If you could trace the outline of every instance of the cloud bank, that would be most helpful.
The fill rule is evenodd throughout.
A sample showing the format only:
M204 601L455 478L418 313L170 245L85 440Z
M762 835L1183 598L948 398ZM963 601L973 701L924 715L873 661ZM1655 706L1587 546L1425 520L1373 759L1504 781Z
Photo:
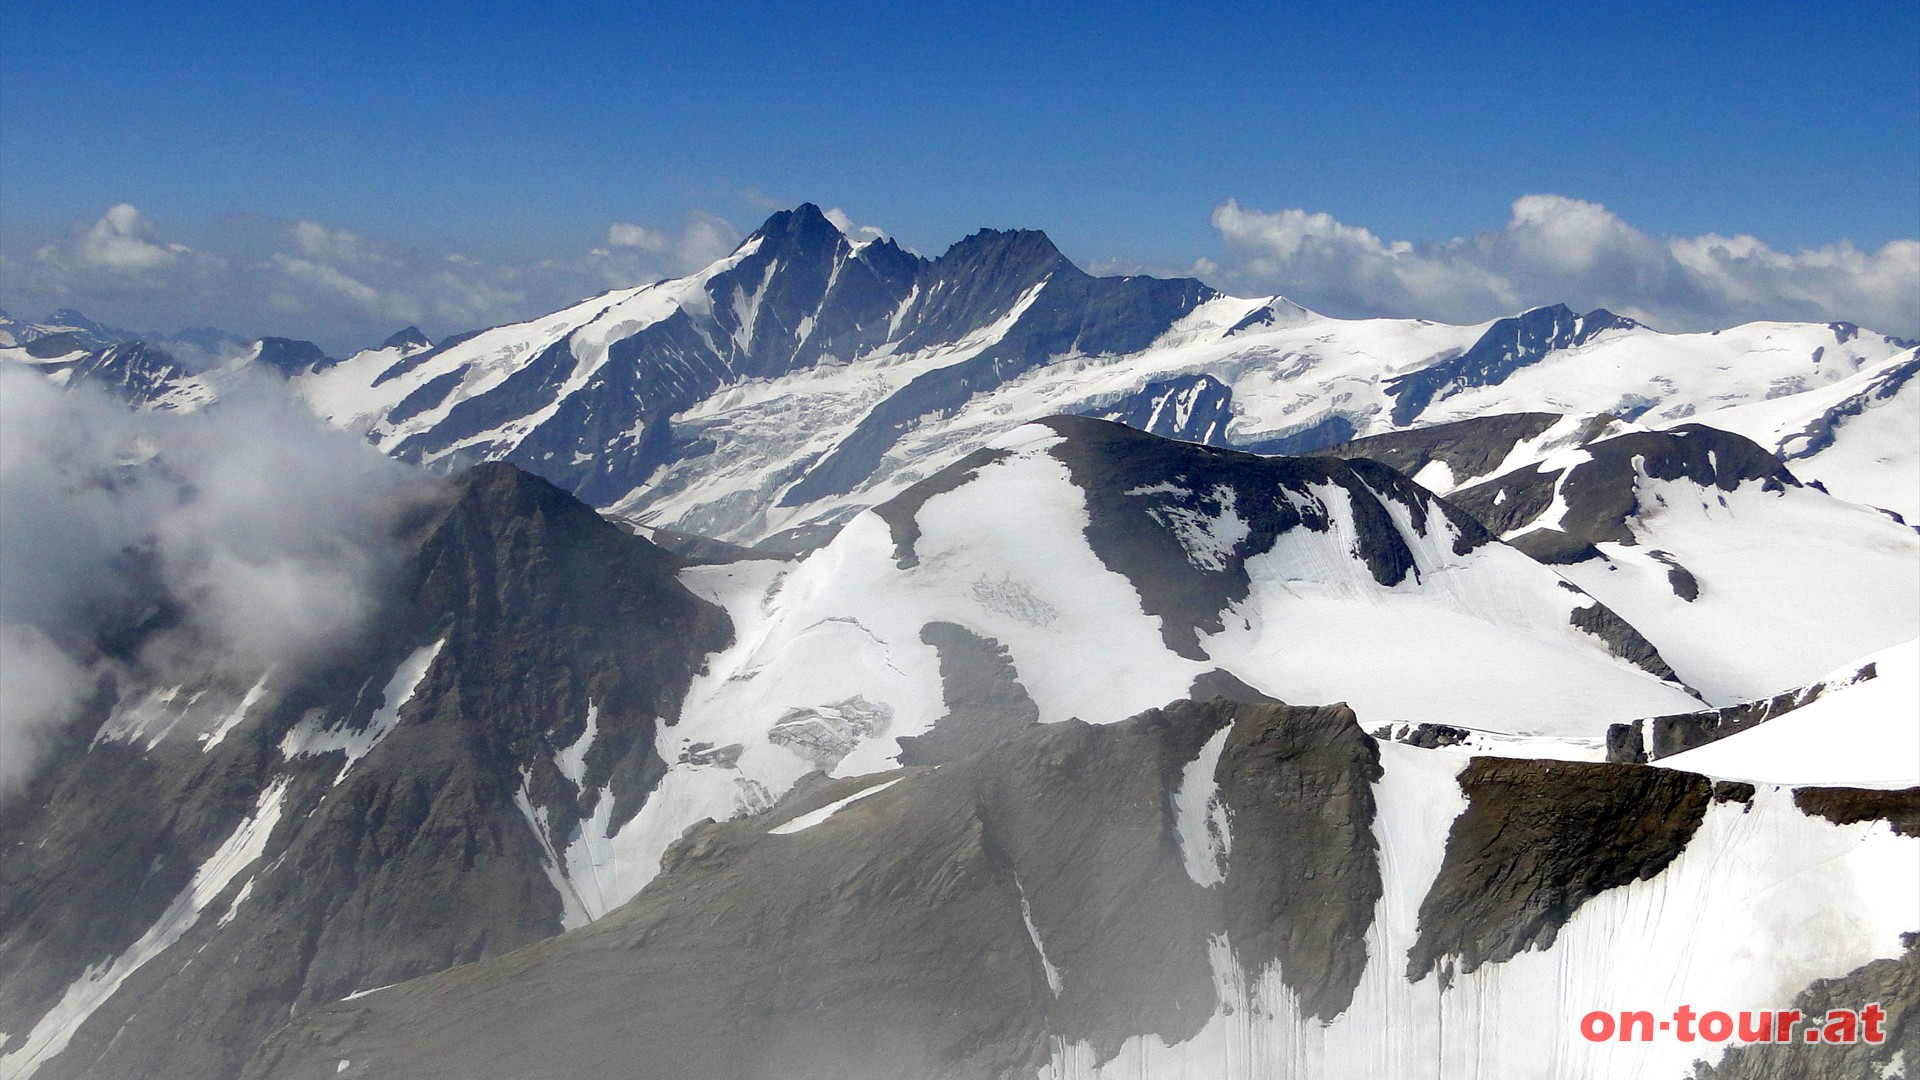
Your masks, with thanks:
M37 373L10 365L0 369L0 799L17 789L45 748L46 735L94 697L109 674L125 685L168 685L193 678L214 655L236 672L297 671L350 638L373 610L395 551L390 542L396 513L434 490L431 480L346 434L324 427L266 378L200 413L135 412L88 386L65 392Z
M1871 253L1844 242L1790 254L1774 250L1752 236L1657 237L1641 232L1599 204L1548 193L1517 198L1505 226L1432 244L1385 240L1366 228L1300 209L1260 212L1229 198L1210 217L1230 256L1224 265L1202 260L1195 272L1235 291L1273 291L1334 316L1413 316L1468 324L1557 301L1581 308L1604 307L1670 331L1711 330L1753 320L1848 321L1897 335L1920 336L1920 240L1896 240Z
M371 346L406 324L416 324L437 336L538 316L595 293L691 272L724 255L740 242L740 233L721 217L694 210L675 228L620 222L609 225L604 244L574 256L521 264L491 263L454 251L420 251L312 220L258 223L228 239L234 249L214 253L171 240L137 207L122 202L24 257L0 253L0 302L31 319L59 307L74 307L109 322L168 333L186 324L217 325L249 337L267 334L313 339L336 355Z

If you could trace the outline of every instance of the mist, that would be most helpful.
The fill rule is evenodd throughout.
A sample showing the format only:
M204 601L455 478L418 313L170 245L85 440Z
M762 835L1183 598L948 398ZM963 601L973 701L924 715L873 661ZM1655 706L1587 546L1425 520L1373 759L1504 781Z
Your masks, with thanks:
M32 370L0 367L0 798L19 790L45 751L49 731L70 721L110 673L121 686L161 685L216 673L252 678L269 669L290 673L323 659L365 627L396 554L392 538L396 515L434 490L433 480L345 433L324 427L269 376L249 381L198 413L136 412L87 385L65 390Z

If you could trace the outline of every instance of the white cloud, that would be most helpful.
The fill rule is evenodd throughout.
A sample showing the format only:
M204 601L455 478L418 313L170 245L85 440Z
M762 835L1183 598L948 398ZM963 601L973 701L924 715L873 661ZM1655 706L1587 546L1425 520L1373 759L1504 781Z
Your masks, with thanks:
M653 258L632 260L626 265L634 268L624 276L647 272L639 267L653 268L655 277L686 275L701 269L729 253L740 241L742 235L722 218L697 210L688 214L677 232L618 221L608 227L606 245L611 251L598 253L604 259L615 251L627 256L642 251Z
M393 525L403 506L430 490L426 476L379 453L357 438L320 425L278 382L264 377L208 411L135 413L87 386L64 392L35 372L10 364L0 370L0 587L0 798L21 780L41 747L43 731L68 719L106 673L136 685L200 671L207 655L220 655L242 670L304 670L355 633L376 605L392 556ZM177 609L180 618L143 634L132 632L154 609ZM98 643L113 638L138 643L131 651L108 651Z
M75 238L70 250L73 256L82 264L117 271L148 271L171 265L189 250L179 245L160 244L150 222L133 205L122 203L109 208L92 226Z
M77 705L90 689L90 673L34 626L0 618L0 700L6 704L0 711L0 801L25 782L39 762L46 733L70 719Z
M1224 266L1203 260L1194 272L1234 287L1278 291L1329 314L1424 317L1469 323L1552 302L1611 309L1671 330L1711 329L1756 319L1851 321L1882 331L1910 336L1920 332L1920 241L1900 240L1866 253L1845 242L1791 254L1773 250L1753 237L1658 238L1636 229L1599 204L1552 194L1535 194L1516 199L1504 227L1432 244L1385 240L1365 228L1297 208L1263 213L1230 199L1215 209L1211 218L1231 257Z
M630 223L617 222L609 226L606 243L611 247L633 247L656 253L664 253L671 248L671 238L661 231Z
M868 225L857 225L843 209L836 207L824 212L823 216L852 241L869 241L881 239L886 235L883 229Z
M386 250L383 246L349 230L330 228L318 222L303 220L292 223L287 229L287 235L302 256L332 264L381 266L397 268L404 266L404 261Z
M395 307L381 291L369 286L334 266L276 252L272 257L273 266L291 281L307 284L323 292L338 296L371 312L389 313ZM297 309L298 299L289 295L287 303ZM413 316L401 313L398 317L404 320ZM401 308L406 312L412 308Z

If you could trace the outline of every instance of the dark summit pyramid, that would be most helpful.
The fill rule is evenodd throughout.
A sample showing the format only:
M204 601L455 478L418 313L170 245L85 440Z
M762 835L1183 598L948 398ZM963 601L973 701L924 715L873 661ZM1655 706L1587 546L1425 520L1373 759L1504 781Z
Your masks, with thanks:
M267 337L260 340L255 362L286 378L323 370L337 361L327 356L319 346L311 342L277 337Z
M432 343L417 326L410 325L391 335L380 344L381 349L418 349L430 348Z

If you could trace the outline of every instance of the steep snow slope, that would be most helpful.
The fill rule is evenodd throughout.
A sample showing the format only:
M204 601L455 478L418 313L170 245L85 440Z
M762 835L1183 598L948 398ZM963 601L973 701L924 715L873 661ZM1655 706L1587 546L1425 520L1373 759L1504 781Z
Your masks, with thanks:
M1698 422L1749 437L1779 455L1803 480L1818 481L1839 498L1893 510L1910 523L1920 523L1920 378L1920 350L1909 350L1846 379L1800 393L1699 414Z
M1819 784L1893 788L1920 787L1920 639L1882 651L1836 673L1831 681L1852 678L1857 681L1825 693L1790 712L1692 750L1656 759L1658 765L1759 783L1803 785ZM1870 664L1874 677L1858 679L1858 669Z

